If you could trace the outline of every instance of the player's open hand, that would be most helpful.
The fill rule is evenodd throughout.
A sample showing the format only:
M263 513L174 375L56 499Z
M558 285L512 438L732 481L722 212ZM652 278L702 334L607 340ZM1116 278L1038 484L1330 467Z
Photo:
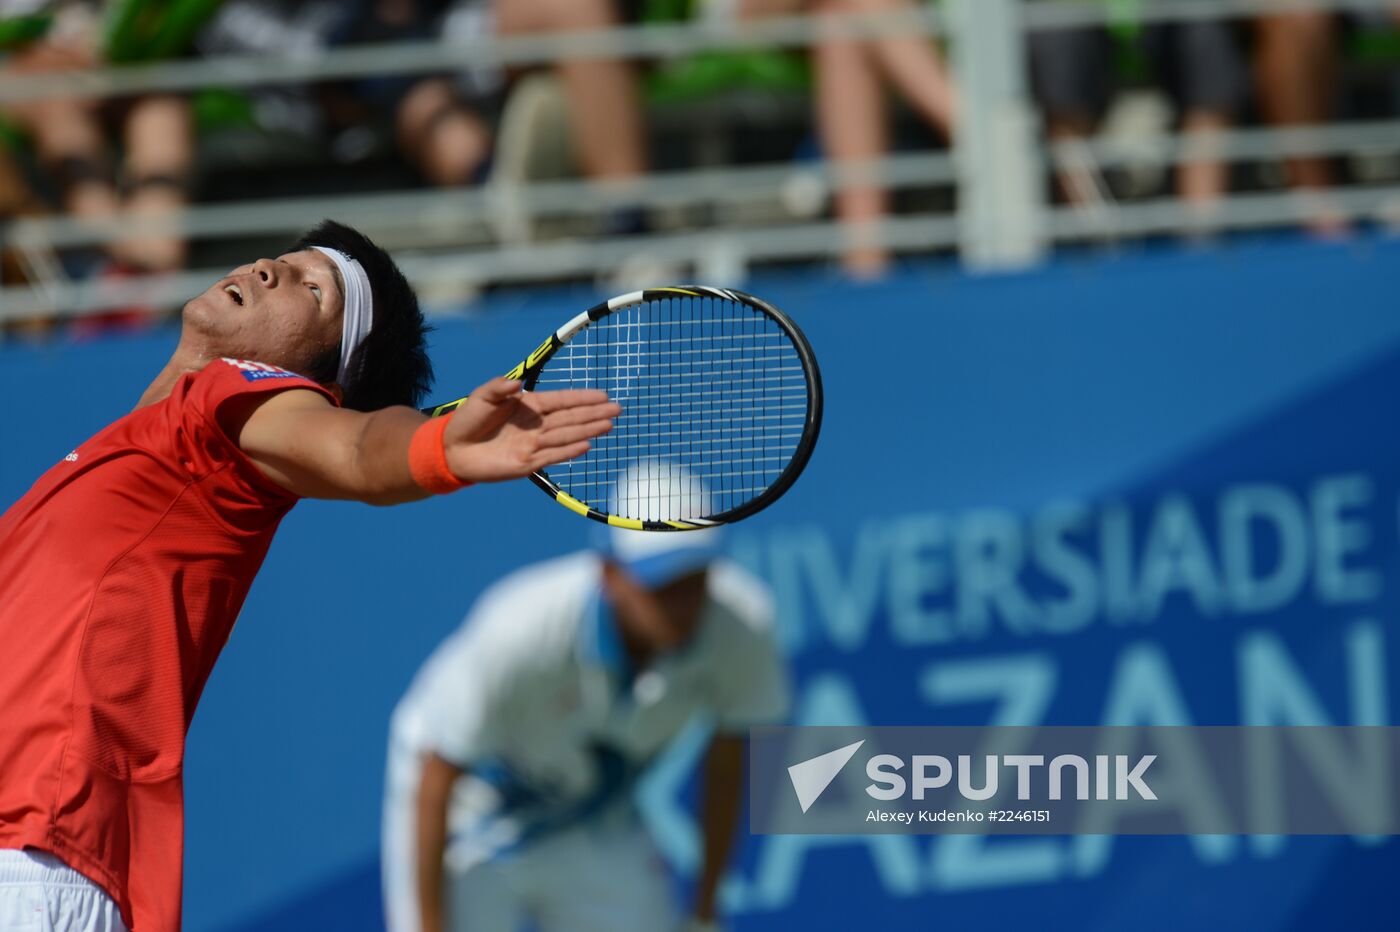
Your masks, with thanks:
M444 436L448 468L461 480L478 483L516 479L588 452L591 440L608 432L621 409L600 390L579 390L523 392L521 382L497 378L476 389L452 415Z

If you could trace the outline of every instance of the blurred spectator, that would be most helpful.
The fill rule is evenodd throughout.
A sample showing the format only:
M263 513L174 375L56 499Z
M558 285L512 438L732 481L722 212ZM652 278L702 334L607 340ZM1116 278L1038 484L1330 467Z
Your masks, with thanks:
M378 77L350 82L323 97L335 124L344 128L380 124L405 160L431 185L454 186L490 180L498 187L491 222L502 241L520 243L537 238L537 225L522 196L521 184L566 176L575 171L608 187L621 203L648 167L643 111L632 64L625 60L564 58L548 68L548 74L509 72L464 61L450 74ZM348 44L441 39L461 43L499 36L600 30L619 26L622 14L611 0L369 0L333 41ZM674 278L675 271L655 256L639 252L611 271L614 287L643 287ZM638 234L647 230L646 212L635 206L604 211L601 232L610 235Z
M0 140L0 223L13 217L36 215L43 212L43 206L30 187L16 163L5 151L4 143ZM0 239L0 286L16 285L30 280L30 271L19 251L9 248ZM0 335L27 338L39 338L46 334L52 326L52 319L38 317L15 321L0 321Z
M892 86L917 115L947 139L952 136L956 122L956 96L954 86L937 46L924 35L889 35L868 39L847 37L839 24L829 19L824 24L824 36L810 50L816 76L816 115L822 147L841 173L857 182L840 190L836 197L836 214L845 226L848 244L841 263L847 272L859 278L879 277L887 268L891 258L879 238L880 221L889 212L889 193L868 163L885 155L890 149L890 131L885 99L885 85ZM708 8L714 16L736 7L739 17L750 19L794 14L807 10L821 16L910 12L917 8L908 0L708 0Z
M359 13L359 4L325 0L226 0L194 39L197 52L207 57L307 58L322 52L346 33ZM246 122L263 134L322 142L329 123L316 85L306 83L282 85L259 85L248 90L242 100L246 105Z
M551 153L555 164L567 165L576 160L584 176L626 187L647 170L643 118L631 64L614 59L566 59L554 66L565 100L556 105L549 96L526 92L520 102L523 146L512 147L508 164L490 164L498 144L493 131L509 75L465 61L453 74L371 77L328 88L314 99L332 129L342 130L336 145L346 151L372 144L364 134L381 125L407 163L432 185L453 186L482 181L490 171L508 181L532 181L528 150L549 144L549 123L565 120L574 153ZM620 24L613 0L365 0L361 3L295 3L289 0L229 0L199 40L204 53L256 53L275 56L322 46L442 39L461 42L488 36L605 29ZM608 232L637 232L641 227L641 211L631 209L612 219ZM300 112L308 98L301 96L294 108ZM296 99L289 89L282 97Z
M1113 4L1115 19L1108 28L1075 28L1035 31L1030 36L1030 62L1034 92L1045 111L1049 136L1054 141L1085 138L1093 133L1120 83L1149 79L1161 85L1175 103L1181 131L1187 136L1187 152L1176 173L1176 192L1192 210L1194 226L1208 226L1211 213L1228 188L1229 164L1217 155L1214 139L1233 122L1244 102L1248 85L1244 61L1229 23L1213 20L1183 20L1144 26L1132 14L1131 5ZM1077 205L1097 201L1101 184L1091 164L1059 168L1056 179L1066 200Z
M467 69L459 80L447 75L387 75L356 80L330 90L324 99L334 125L349 128L349 135L376 126L383 128L405 160L430 184L445 186L461 185L480 179L491 155L491 132L486 118L496 109L501 78L491 69ZM484 3L453 4L436 0L369 0L357 14L346 18L343 28L335 30L334 44L348 44L429 41L442 36L446 22L469 23L467 30L477 34L491 29Z
M1336 88L1337 50L1337 15L1324 11L1288 11L1262 17L1258 20L1254 67L1261 115L1269 122L1280 127L1318 125L1332 118ZM1285 160L1290 184L1315 200L1310 209L1309 230L1321 236L1334 236L1346 232L1346 220L1328 208L1321 194L1334 183L1332 158L1325 156L1302 156Z
M103 219L124 210L147 216L168 215L182 207L188 198L193 166L193 127L188 103L180 97L159 95L132 100L102 101L53 98L5 106L3 113L28 136L40 166L53 178L66 211L80 218ZM72 2L60 6L46 35L10 58L5 65L8 72L29 74L97 67L106 61L108 49L101 31L101 8L96 4ZM110 254L117 272L174 270L184 264L187 246L182 237L174 235L124 237L111 244ZM109 142L109 131L120 137L120 147ZM120 163L114 151L122 151Z
M459 185L483 178L494 145L490 119L498 112L506 78L494 69L474 68L466 61L458 74L355 82L354 87L364 100L391 116L394 138L406 158L434 185ZM619 12L609 0L375 0L344 37L347 43L442 37L459 42L484 36L595 30L619 25ZM616 59L569 59L553 65L564 95L574 158L585 177L625 186L647 170L642 108L631 64ZM640 211L630 211L607 232L638 232ZM524 166L497 165L494 169L516 181L530 180ZM539 98L528 94L527 109ZM523 151L510 160L528 157Z
M575 154L585 176L625 184L648 170L644 126L637 85L631 64L623 60L570 58L553 65L568 101ZM495 0L495 13L501 35L597 30L615 27L622 22L621 12L612 0Z
M263 133L288 136L327 145L336 161L353 165L389 145L427 182L447 187L479 180L491 155L491 133L486 117L495 111L502 79L495 69L466 68L460 76L411 74L373 76L325 85L258 86L246 92L249 121ZM226 0L196 41L205 56L305 57L335 46L435 40L451 27L455 33L493 31L484 2L451 3L440 0L363 0L356 2L317 0Z

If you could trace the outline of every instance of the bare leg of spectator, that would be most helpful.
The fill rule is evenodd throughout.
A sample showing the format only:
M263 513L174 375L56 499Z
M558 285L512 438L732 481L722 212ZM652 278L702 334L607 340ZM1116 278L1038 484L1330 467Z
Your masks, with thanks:
M893 34L861 42L872 54L884 75L911 108L937 130L950 138L956 123L956 95L950 75L936 46L927 36ZM749 19L792 14L805 5L818 11L850 16L890 14L915 11L919 8L908 0L739 0L741 16Z
M490 131L484 122L461 102L449 82L442 79L428 79L414 86L400 104L396 116L396 131L400 147L415 163L429 182L441 186L457 186L470 182L489 156L492 139Z
M94 105L90 102L59 98L7 105L5 113L26 128L33 138L38 159L60 185L66 211L76 216L92 219L110 215L119 207L112 165ZM93 67L96 63L83 41L61 44L41 43L7 61L5 71L20 74L38 74Z
M125 129L126 155L125 172L130 188L126 208L139 217L170 217L186 205L193 163L194 138L192 113L188 102L178 97L152 97L135 101L127 119ZM135 237L116 243L113 253L122 261L143 270L167 271L179 268L185 263L187 244L183 235L172 233Z
M1072 164L1061 167L1056 173L1056 181L1067 203L1078 206L1098 204L1104 200L1100 187L1100 179L1096 166L1089 164ZM1047 120L1047 135L1052 142L1083 141L1091 135L1095 122L1087 116L1050 116Z
M946 137L951 138L956 122L956 101L951 78L937 48L928 37L921 35L891 35L870 41L869 47L890 82L915 112ZM918 8L905 0L826 0L826 9L839 8L842 12L874 14L912 11Z
M1177 173L1177 192L1193 215L1193 224L1209 226L1212 216L1227 188L1229 179L1229 166L1219 155L1221 133L1229 128L1230 120L1225 114L1205 110L1192 110L1183 115L1182 130L1186 138L1186 153Z
M641 106L633 70L626 61L608 59L570 60L555 65L569 100L576 154L586 176L597 179L629 180L643 173L647 167ZM535 32L556 32L603 29L618 24L611 0L499 0L497 10L499 30L505 35Z
M889 194L868 163L887 154L889 143L882 77L888 80L914 110L938 131L951 138L956 106L952 83L934 45L925 36L893 36L875 39L858 39L843 37L841 26L833 20L812 50L817 82L817 121L823 147L843 177L857 181L836 194L836 215L845 227L848 245L842 261L847 272L859 278L876 278L889 267L889 251L879 244L879 222L888 212ZM915 8L905 0L739 0L740 16L751 19L790 14L807 5L817 12L840 15L888 13Z
M838 189L835 200L837 218L843 223L847 244L842 263L846 271L857 278L874 278L884 273L889 265L889 254L879 241L879 224L888 211L888 193L869 164L888 151L888 125L883 91L875 65L863 41L829 36L815 45L812 52L815 65L817 123L823 147L847 185Z
M4 152L0 150L0 221L15 217L37 215L43 212L43 206L30 188L18 166ZM7 248L6 243L0 242L0 284L7 285L33 281L31 275L33 268L16 249ZM7 336L29 339L41 339L52 329L55 321L52 317L40 315L0 324L0 340Z
M1258 26L1256 77L1261 110L1268 121L1280 126L1321 124L1330 118L1334 83L1335 49L1334 22L1330 13L1290 13L1261 17ZM1291 183L1299 188L1316 192L1330 187L1333 179L1329 159L1315 157L1292 158L1286 162ZM1321 235L1338 235L1346 230L1345 220L1322 207L1308 224L1312 231Z
M37 119L26 121L34 140L39 159L56 177L62 189L66 210L77 217L96 218L111 215L119 206L105 143L95 116L89 107L75 101L53 100Z

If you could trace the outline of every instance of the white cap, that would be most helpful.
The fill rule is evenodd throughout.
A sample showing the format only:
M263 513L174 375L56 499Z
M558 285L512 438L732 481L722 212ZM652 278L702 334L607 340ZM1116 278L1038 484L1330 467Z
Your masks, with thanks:
M609 526L598 547L607 558L620 565L648 588L655 588L680 577L704 568L718 556L723 534L719 528L671 532L644 532ZM638 461L627 468L615 484L611 505L612 514L644 520L681 520L704 517L712 513L710 492L705 484L688 469L672 462L653 458Z

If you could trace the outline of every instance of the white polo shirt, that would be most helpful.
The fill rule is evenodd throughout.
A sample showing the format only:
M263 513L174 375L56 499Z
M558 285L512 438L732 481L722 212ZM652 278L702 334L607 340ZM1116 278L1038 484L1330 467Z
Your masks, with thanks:
M575 824L625 797L633 781L697 713L711 715L719 732L741 732L752 726L780 722L788 707L788 685L773 637L773 606L768 592L758 580L729 561L715 562L708 576L709 597L694 636L687 644L639 671L629 671L610 609L601 597L601 559L586 551L528 567L485 591L464 623L427 661L394 713L391 727L395 754L435 753L469 771L472 778L459 782L451 819L455 842L467 833L493 851Z

